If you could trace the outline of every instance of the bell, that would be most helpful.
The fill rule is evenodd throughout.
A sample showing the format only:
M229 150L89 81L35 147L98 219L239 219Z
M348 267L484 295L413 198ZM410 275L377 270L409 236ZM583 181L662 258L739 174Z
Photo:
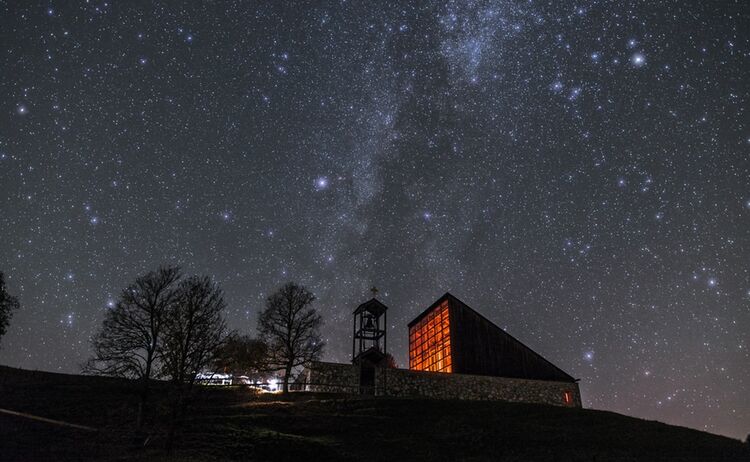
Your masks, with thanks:
M372 317L368 316L366 319L366 321L364 329L369 331L373 331L376 329L375 328Z

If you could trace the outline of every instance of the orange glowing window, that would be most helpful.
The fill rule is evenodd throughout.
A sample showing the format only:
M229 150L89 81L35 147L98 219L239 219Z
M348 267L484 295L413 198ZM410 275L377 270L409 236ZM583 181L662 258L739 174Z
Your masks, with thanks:
M448 302L445 301L425 316L416 324L410 328L409 337L409 366L411 370L430 371L452 373L452 365L450 343L450 334Z
M564 404L568 405L572 405L573 403L573 395L572 391L567 390L563 392L563 400Z

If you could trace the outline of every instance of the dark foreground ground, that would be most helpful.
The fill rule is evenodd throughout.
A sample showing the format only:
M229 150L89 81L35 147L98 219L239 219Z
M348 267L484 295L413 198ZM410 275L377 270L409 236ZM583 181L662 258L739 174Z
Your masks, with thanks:
M132 432L136 396L131 383L121 380L26 371L0 367L0 407L99 429L94 432L0 414L0 460L5 461L148 460L226 461L308 461L379 460L460 461L750 461L748 446L736 440L684 428L632 418L609 412L506 403L412 400L383 398L358 399L332 395L292 394L287 401L275 394L255 395L248 390L223 388L200 389L178 436L173 455L165 455L165 407L166 387L155 391L154 408L146 436Z

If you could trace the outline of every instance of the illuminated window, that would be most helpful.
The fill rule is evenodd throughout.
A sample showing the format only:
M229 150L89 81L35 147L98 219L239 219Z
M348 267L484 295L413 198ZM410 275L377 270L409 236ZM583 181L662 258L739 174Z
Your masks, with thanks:
M448 301L444 302L427 314L417 323L410 328L409 337L409 366L411 370L443 372L452 372Z
M567 390L563 392L563 400L564 404L568 405L572 405L573 403L573 395L572 391Z

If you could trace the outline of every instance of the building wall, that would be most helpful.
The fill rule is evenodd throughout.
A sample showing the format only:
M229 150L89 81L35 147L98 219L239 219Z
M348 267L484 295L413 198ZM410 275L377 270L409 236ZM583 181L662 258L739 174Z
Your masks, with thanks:
M449 305L447 299L426 314L422 319L409 326L409 370L444 372L448 373L454 372L451 353L449 319Z
M582 407L578 383L521 379L463 374L458 374L378 368L376 376L376 386L377 394L399 397L417 397L442 399L490 400L537 403L566 406L563 399L564 391L572 392L573 403L569 406ZM359 393L359 370L357 366L349 364L315 362L303 372L301 378L304 382L305 390L319 392Z

